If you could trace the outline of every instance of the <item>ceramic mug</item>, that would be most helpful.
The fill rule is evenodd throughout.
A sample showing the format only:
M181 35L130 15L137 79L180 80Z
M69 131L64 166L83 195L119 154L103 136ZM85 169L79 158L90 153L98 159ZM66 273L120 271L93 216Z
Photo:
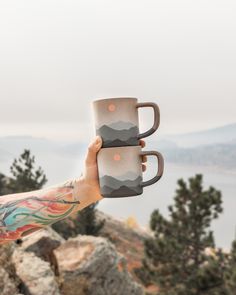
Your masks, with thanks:
M96 135L101 135L103 142L102 147L134 146L139 144L139 139L146 137L150 135L156 131L159 126L160 120L160 115L159 108L156 103L150 102L138 102L137 98L127 97L121 97L119 98L112 98L100 99L93 101L93 110L95 122ZM149 107L153 108L154 114L154 121L153 125L150 129L145 132L141 133L139 131L139 127L138 108L142 107Z
M164 161L162 156L159 152L155 151L142 151L140 144L139 146L111 147L113 148L103 148L99 150L97 157L99 180L100 189L101 195L105 198L113 198L134 196L139 195L143 193L143 188L147 186L151 185L158 181L161 177L163 173L164 167ZM149 156L151 155L156 157L158 165L157 171L155 176L149 180L143 182L142 171L142 156L145 155Z

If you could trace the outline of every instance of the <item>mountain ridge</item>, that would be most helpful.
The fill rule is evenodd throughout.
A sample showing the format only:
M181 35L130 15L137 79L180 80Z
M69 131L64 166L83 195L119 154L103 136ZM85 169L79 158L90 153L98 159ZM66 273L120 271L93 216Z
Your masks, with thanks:
M102 195L105 197L123 197L134 196L142 193L142 188L136 186L132 187L128 187L124 185L123 185L119 187L119 188L111 190L112 189L108 186L103 186L102 189Z
M117 130L122 130L129 129L133 127L136 127L136 125L130 122L127 122L119 120L120 121L114 122L108 125L110 127Z
M124 173L116 176L116 179L123 180L133 180L138 177L138 175L132 171L128 171ZM108 175L105 175L107 174L102 175L101 174L99 175L101 179L103 177Z
M102 136L103 140L107 141L116 140L118 139L124 141L131 139L129 138L134 138L138 135L139 131L136 125L128 129L116 130L106 125L103 125L103 126L96 130L96 132L97 134Z
M58 143L52 139L50 140L41 137L27 136L4 136L0 137L0 168L2 173L8 174L9 168L14 158L19 156L23 151L24 148L29 148L36 157L36 163L39 163L44 169L49 178L52 182L61 181L65 178L70 177L70 171L73 171L82 162L86 154L87 144L79 141L63 142ZM231 169L236 170L236 162L235 158L236 148L236 132L233 131L236 124L223 125L223 129L215 128L212 129L225 132L228 127L227 133L230 140L226 141L224 136L219 135L217 138L218 143L207 140L196 140L195 143L191 142L183 145L174 138L165 138L157 136L158 140L154 140L150 137L148 145L148 150L157 150L161 152L166 162L177 163L182 163L192 165L197 165L216 166L226 170ZM57 165L68 167L66 169L61 169L58 171ZM147 161L152 161L153 157L149 157Z
M176 144L181 147L191 147L196 146L213 144L228 143L234 143L235 140L236 142L236 123L231 123L233 124L229 124L209 129L200 131L177 134L174 134L164 135L160 138L163 140L168 140Z
M136 176L138 177L133 180L128 180L130 179L124 180L120 180L108 175L104 175L103 177L99 178L99 182L101 187L105 186L104 185L108 186L113 189L117 189L121 187L122 186L126 186L128 187L132 186L136 186L136 187L140 186L141 180L142 182L142 177L140 176Z

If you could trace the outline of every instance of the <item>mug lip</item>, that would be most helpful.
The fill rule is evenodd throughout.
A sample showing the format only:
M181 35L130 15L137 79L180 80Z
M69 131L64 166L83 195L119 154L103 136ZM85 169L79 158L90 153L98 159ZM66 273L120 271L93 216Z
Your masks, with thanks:
M135 97L108 97L110 98L105 98L97 99L93 100L93 103L96 103L109 100L122 99L137 100L135 101L139 100Z

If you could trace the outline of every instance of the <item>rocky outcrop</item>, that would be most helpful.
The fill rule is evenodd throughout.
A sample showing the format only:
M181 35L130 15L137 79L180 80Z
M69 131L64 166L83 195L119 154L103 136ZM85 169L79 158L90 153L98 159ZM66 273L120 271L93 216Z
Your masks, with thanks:
M144 249L143 240L150 235L140 228L131 228L123 222L115 219L108 215L98 211L96 217L101 220L105 220L105 224L100 233L100 237L81 235L66 240L49 227L36 232L23 238L18 244L14 243L0 246L0 295L19 295L19 293L26 295L117 295L143 295L146 290L136 276L134 270L141 266Z
M21 249L16 249L13 255L12 259L14 264L16 268L16 273L22 282L22 294L39 295L43 295L47 294L54 295L61 295L59 287L54 274L48 262L44 261L31 252L26 252Z
M136 271L138 269L142 266L142 262L144 255L144 240L151 237L151 232L137 225L132 227L127 224L124 221L116 219L109 215L97 210L96 213L96 217L98 220L105 220L104 225L98 235L108 238L115 246L117 251L125 257L127 265L127 269L137 283L142 284L142 283L138 277ZM146 294L158 294L158 287L155 285L150 285L148 286L143 286Z
M52 251L65 241L60 235L49 227L48 227L38 231L31 235L29 235L23 238L21 248L29 252L34 252L36 256L40 257L47 261L49 260L48 258L52 253Z
M4 268L0 267L0 294L3 295L10 295L8 294L14 295L18 294L18 290L16 285L13 279L11 278L10 277L8 273Z
M123 256L119 255L116 251L114 245L106 239L100 237L84 236L81 235L75 238L71 238L55 250L54 253L58 263L58 268L62 284L61 289L63 294L70 295L79 294L84 295L88 294L93 295L122 295L127 294L139 295L144 294L142 287L132 280L132 278L126 268L126 262Z
M0 294L3 295L15 295L19 293L18 291L18 287L20 284L20 279L16 276L15 269L14 265L11 258L14 252L15 248L16 245L13 243L9 243L11 244L6 244L0 245Z
M142 266L142 260L144 256L144 242L145 238L149 238L150 234L146 231L139 227L133 228L127 225L121 220L115 219L111 216L100 211L96 211L96 218L99 220L105 220L104 225L100 232L100 236L106 237L115 245L118 252L125 256L127 263L128 270L132 273L135 279L137 279L133 270Z
M38 231L31 235L27 236L22 239L21 249L27 252L33 252L36 256L41 258L43 260L49 262L51 267L57 276L58 272L57 267L57 262L53 253L53 250L60 246L65 240L59 234L49 227L48 227Z

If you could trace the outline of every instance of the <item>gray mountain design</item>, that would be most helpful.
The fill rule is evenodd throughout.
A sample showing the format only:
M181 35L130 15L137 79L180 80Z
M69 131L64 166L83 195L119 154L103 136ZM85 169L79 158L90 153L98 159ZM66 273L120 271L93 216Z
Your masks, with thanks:
M139 186L141 181L142 181L142 177L140 176L137 177L133 180L128 180L130 179L124 180L120 180L119 178L115 178L110 176L105 175L99 179L100 183L100 186L104 186L105 185L110 187L111 188L116 189L120 187L125 185L125 186L129 187L133 186L131 187Z
M114 122L108 125L109 127L114 129L117 130L122 130L129 129L136 126L136 125L130 122L118 121L116 122Z
M138 178L138 177L137 173L136 173L132 171L129 171L121 175L119 175L118 179L121 180L134 180ZM141 180L142 182L142 177Z
M139 144L139 143L136 137L132 138L131 138L128 140L122 141L118 139L114 140L107 140L102 137L103 141L103 148L104 146L107 147L115 147L130 146L134 146Z
M124 197L137 195L142 194L143 190L140 184L142 180L142 176L138 176L132 180L128 179L124 180L118 178L122 178L126 175L125 174L116 178L106 175L100 177L99 181L102 195L105 197ZM132 177L135 176L133 172L129 171L128 174L130 176L132 172Z
M134 180L138 177L137 173L136 173L132 171L127 171L127 172L114 178L112 177L113 179L117 180L117 179L121 181L126 180ZM107 175L101 175L100 173L99 177L100 175L100 179L101 179ZM108 177L110 177L109 175Z
M128 197L135 196L139 195L143 193L143 189L142 188L121 186L119 189L113 190L112 190L108 187L104 187L104 192L102 189L102 193L103 197L112 198Z
M102 125L100 128L96 129L96 133L102 137L103 141L103 146L109 147L110 146L115 146L134 145L138 145L138 141L137 137L139 133L139 130L137 126L129 122L128 122L119 121L115 123L111 123L108 127L108 125ZM125 128L123 129L115 129L117 128Z

